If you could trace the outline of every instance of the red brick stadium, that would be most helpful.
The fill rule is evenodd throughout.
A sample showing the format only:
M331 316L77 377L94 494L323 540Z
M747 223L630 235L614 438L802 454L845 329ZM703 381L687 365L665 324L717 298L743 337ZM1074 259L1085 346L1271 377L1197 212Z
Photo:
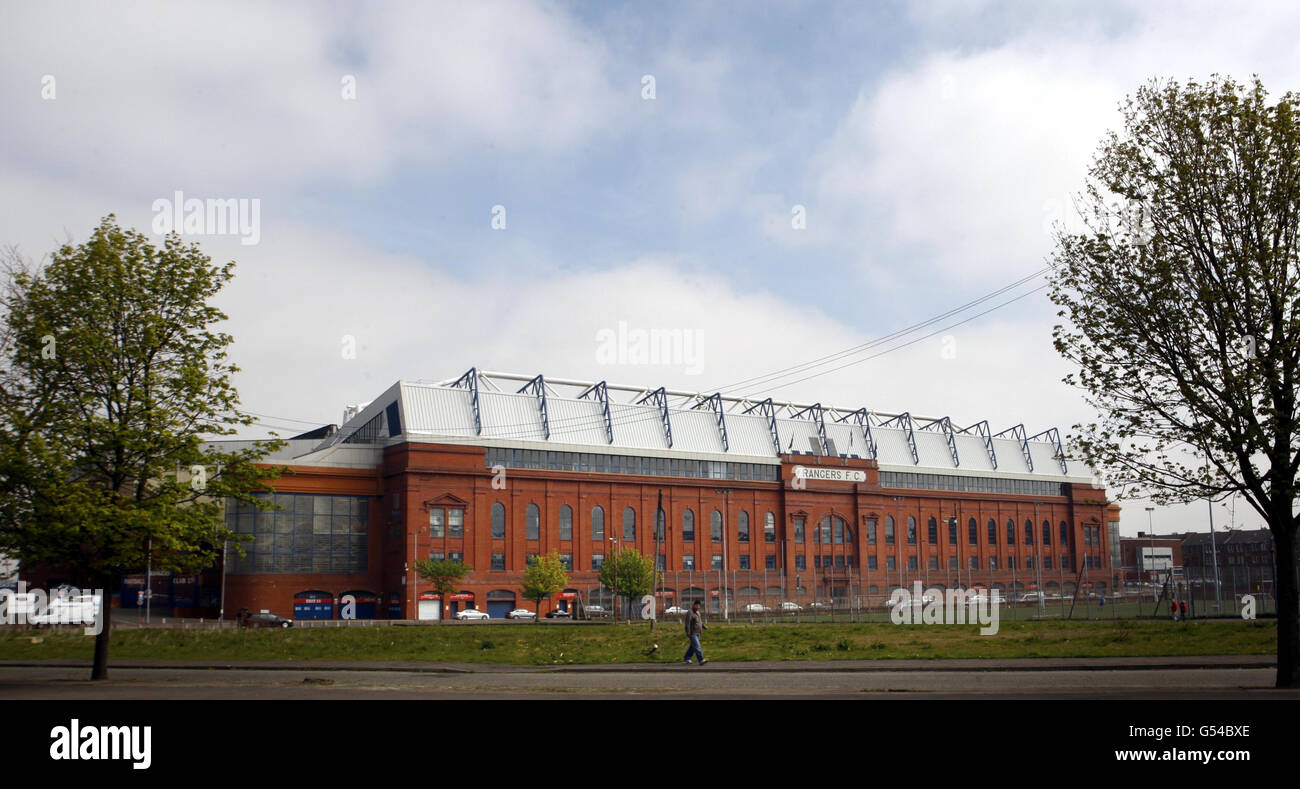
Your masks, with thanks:
M1107 499L1087 467L1066 459L1055 428L1031 436L1022 425L994 433L985 422L960 428L950 420L840 408L469 370L457 380L397 383L364 407L349 409L343 424L296 437L270 460L294 471L275 482L277 511L234 506L226 512L230 529L253 536L241 558L232 549L226 565L198 578L153 578L154 610L181 616L217 616L224 584L224 612L266 609L286 617L432 619L474 607L498 618L515 607L534 608L518 595L521 575L531 557L557 551L570 569L570 588L538 613L613 602L595 575L604 557L627 545L659 559L661 608L702 600L709 611L735 611L748 604L820 603L840 609L879 605L895 586L983 587L1011 595L1105 593L1113 587ZM412 566L416 558L459 558L474 569L446 605L421 588ZM118 603L134 608L145 579L126 576ZM654 528L661 493L665 524L659 535Z

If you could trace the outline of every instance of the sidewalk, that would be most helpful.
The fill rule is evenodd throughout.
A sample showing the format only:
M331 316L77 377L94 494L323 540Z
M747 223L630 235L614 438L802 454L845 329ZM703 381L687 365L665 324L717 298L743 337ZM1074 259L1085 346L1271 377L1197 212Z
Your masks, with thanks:
M648 671L715 671L748 673L887 672L1002 671L1080 671L1214 669L1255 669L1276 667L1276 655L1232 655L1228 656L1183 656L1104 658L1059 658L892 660L820 661L710 661L707 667L686 668L674 662L542 666L471 663L302 660L266 661L110 660L110 668L151 669L331 671L389 671L419 673L640 673ZM0 660L0 667L90 667L90 661L69 659L38 661Z

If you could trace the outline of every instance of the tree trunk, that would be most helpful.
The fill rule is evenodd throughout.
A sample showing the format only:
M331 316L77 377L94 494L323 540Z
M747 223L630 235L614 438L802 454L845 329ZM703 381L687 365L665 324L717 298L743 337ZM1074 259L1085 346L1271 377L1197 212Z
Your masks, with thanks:
M1277 624L1277 665L1276 688L1295 688L1300 680L1297 674L1297 667L1300 656L1300 594L1297 582L1296 531L1289 505L1285 510L1275 512L1270 525L1273 535L1275 547L1274 587L1276 598Z
M96 636L91 680L108 680L108 658L109 642L111 631L111 618L109 614L109 586L107 582L102 581L98 584L101 597L99 616L100 631Z

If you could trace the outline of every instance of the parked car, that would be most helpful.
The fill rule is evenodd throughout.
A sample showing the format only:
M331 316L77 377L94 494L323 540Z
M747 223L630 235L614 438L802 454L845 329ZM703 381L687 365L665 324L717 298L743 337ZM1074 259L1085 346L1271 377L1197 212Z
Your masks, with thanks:
M472 608L460 611L456 615L456 619L462 621L473 621L490 619L490 616L487 612Z
M552 619L559 618L571 618L571 615L569 611L561 609L553 609L546 614L546 618Z
M687 609L680 606L671 606L663 611L662 615L666 617L679 616L683 616L688 613Z
M803 610L803 606L791 601L782 601L779 605L779 609L784 612L795 612Z
M1045 599L1041 592L1028 592L1021 595L1018 602L1036 602Z
M35 625L75 624L84 625L92 625L97 620L101 603L100 595L78 594L56 597L48 601L47 607L43 611L35 612L33 603L26 606L31 612L27 619L28 623ZM26 601L18 601L20 605Z
M507 613L505 618L512 619L536 619L536 613L527 609L517 608Z
M818 601L813 601L808 604L807 608L811 610L828 610L832 607L830 605L824 602Z
M263 610L257 613L252 613L243 608L238 615L239 626L248 627L274 627L287 628L293 626L293 620L281 617L267 610Z
M584 616L588 618L601 618L609 616L609 611L602 606L598 605L587 605L583 607Z
M770 613L772 609L760 603L750 603L741 608L741 613Z

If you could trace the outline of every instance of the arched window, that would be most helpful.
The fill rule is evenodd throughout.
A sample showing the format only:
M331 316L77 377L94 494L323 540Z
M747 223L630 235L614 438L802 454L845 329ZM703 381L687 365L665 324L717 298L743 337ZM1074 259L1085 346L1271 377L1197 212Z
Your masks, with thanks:
M1063 547L1068 547L1069 541L1069 528L1066 521L1061 521L1059 525L1059 544Z
M716 509L711 512L711 542L722 542L722 513Z
M907 543L910 545L915 545L917 541L917 527L916 520L913 516L908 516L907 521Z
M573 510L569 505L565 504L560 506L559 515L559 539L562 541L571 541L573 538Z
M526 509L526 540L535 540L539 539L539 522L540 518L539 509L536 504L530 503Z
M845 520L837 515L832 518L832 539L835 544L842 544L845 540Z
M506 511L504 505L499 502L495 502L491 508L491 535L493 539L504 539L506 535Z
M974 517L970 517L968 521L968 543L973 546L978 544L978 528L976 519Z
M682 538L684 542L694 542L694 531L695 527L693 510L687 509L682 513Z
M1016 529L1014 520L1009 518L1006 523L1006 541L1009 546L1014 546L1016 543L1016 535L1015 533Z
M1045 520L1042 524L1042 544L1046 546L1051 544L1051 531L1050 522Z
M748 513L742 510L738 516L738 525L737 538L739 542L749 542L749 518Z
M887 515L885 519L885 543L891 545L895 543L895 522L893 517Z
M636 512L631 506L627 506L623 513L623 540L628 541L634 541L636 538Z
M991 545L996 545L998 541L997 538L997 527L994 519L990 518L987 522L988 544Z
M775 518L774 513L768 511L765 516L764 533L764 541L767 543L774 543L776 539L775 534Z
M1034 526L1031 519L1026 519L1024 526L1024 539L1026 545L1034 545L1034 538L1033 534L1034 530Z
M591 538L593 542L604 542L605 538L605 521L603 509L599 505L592 507L591 516Z
M938 536L937 519L932 516L928 520L928 543L932 545L938 545Z

